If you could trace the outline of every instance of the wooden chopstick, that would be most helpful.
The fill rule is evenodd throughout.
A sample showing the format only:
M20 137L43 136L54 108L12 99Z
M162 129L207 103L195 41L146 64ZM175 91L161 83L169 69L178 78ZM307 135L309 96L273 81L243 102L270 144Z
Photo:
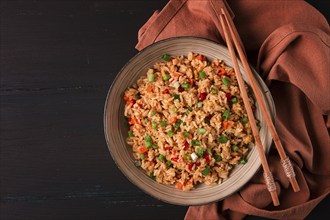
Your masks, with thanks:
M282 145L274 125L268 112L260 91L257 85L254 77L244 52L243 51L242 47L239 43L239 36L235 33L238 33L232 20L227 11L221 8L221 12L224 16L234 43L239 56L244 68L252 89L256 97L256 99L260 107L261 112L265 119L266 123L269 128L272 137L276 147L281 159L281 164L283 168L286 175L289 179L293 189L295 193L296 192L300 191L300 188L295 177L295 173L290 160L287 156Z
M246 108L247 113L256 145L264 172L264 176L267 188L271 195L274 206L278 206L280 204L279 201L276 190L276 186L271 172L269 168L263 147L261 141L253 112L251 106L245 86L244 81L242 77L238 63L229 33L227 25L223 14L220 15L221 24L223 28L227 45L233 62L234 68L236 75L243 102Z

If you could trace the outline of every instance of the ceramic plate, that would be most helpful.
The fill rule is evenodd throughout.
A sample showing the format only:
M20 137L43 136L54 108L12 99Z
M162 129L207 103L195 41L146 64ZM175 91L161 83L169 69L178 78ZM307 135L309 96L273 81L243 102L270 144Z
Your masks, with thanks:
M261 164L256 147L253 147L248 156L248 162L244 165L238 165L232 170L228 179L221 184L208 186L204 184L197 185L196 188L188 192L177 189L173 186L162 185L153 180L145 173L143 169L134 166L134 160L131 147L126 142L128 128L126 120L124 117L124 108L125 102L123 98L124 91L129 87L133 85L141 75L146 74L146 70L155 63L161 61L161 57L164 53L171 55L183 55L187 56L189 52L199 53L205 55L210 61L216 58L224 60L227 65L233 66L229 53L227 48L216 43L205 39L190 37L180 37L178 38L172 38L158 42L144 49L131 59L120 71L112 84L107 96L104 113L104 127L106 140L112 157L118 167L129 180L138 187L150 195L161 200L172 204L183 205L199 205L221 200L238 190L251 179L260 167ZM269 150L272 140L266 124L256 102L256 117L260 122L261 127L260 134L262 143L266 152ZM254 71L259 87L261 90L269 112L274 120L274 116L275 112L272 98L268 89L261 79ZM240 62L240 66L244 80L248 83L245 73Z

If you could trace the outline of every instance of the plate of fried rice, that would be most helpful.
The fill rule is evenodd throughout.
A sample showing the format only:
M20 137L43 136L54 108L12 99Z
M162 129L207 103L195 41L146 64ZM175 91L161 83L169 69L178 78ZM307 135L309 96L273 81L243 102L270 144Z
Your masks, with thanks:
M113 82L108 94L105 106L104 117L105 135L110 153L117 166L128 179L142 190L154 197L169 203L181 205L199 205L221 200L238 190L251 179L260 167L261 163L254 142L251 128L237 82L236 75L227 48L209 40L191 37L179 37L160 41L144 49L131 59L122 69ZM270 134L256 102L243 68L240 63L241 70L248 92L249 99L258 123L260 137L265 151L268 152L272 142ZM257 73L253 70L269 112L274 120L275 111L273 101L268 89Z

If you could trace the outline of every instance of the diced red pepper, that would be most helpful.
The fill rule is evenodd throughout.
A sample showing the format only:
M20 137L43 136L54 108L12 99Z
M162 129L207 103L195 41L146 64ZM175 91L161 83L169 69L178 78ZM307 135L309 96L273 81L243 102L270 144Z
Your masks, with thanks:
M138 124L139 123L137 119L135 118L129 118L128 121L129 124Z
M142 146L138 148L139 153L143 153L143 154L147 152L149 150L144 146Z
M200 55L196 56L196 59L203 61L207 60L205 59L207 58L203 55Z
M178 89L179 92L183 92L184 90L184 89L181 85Z
M182 183L178 182L177 181L176 186L178 189L182 189L184 186Z
M189 79L189 83L191 86L192 88L194 84L194 79L190 78Z
M210 155L206 153L205 155L204 153L204 157L208 163L209 162L211 161Z
M132 105L135 104L136 101L133 99L129 100L125 103L128 105Z
M192 164L189 163L188 166L188 168L191 172L192 170Z
M164 149L167 150L171 150L173 148L170 146L165 146Z
M173 124L177 121L177 117L173 117L173 118L168 119L168 122L169 124Z
M207 93L200 93L199 96L199 100L202 101L206 99L207 95Z
M227 102L231 102L231 99L232 97L230 93L226 93L226 95L225 95L227 99Z
M151 92L153 92L153 87L149 84L147 84L146 87L146 91L150 93Z
M190 143L186 142L184 144L184 150L188 150L189 146L189 144Z
M222 75L226 74L226 70L224 68L220 68L219 72L218 73L219 76L223 76Z
M201 163L199 162L197 162L195 163L196 167L201 165Z
M124 99L126 102L129 101L129 97L125 95L124 98Z
M201 55L197 55L199 56L196 56L196 59L203 61L205 60L205 56Z
M178 157L173 157L175 158L171 158L171 161L178 162Z
M162 93L164 94L168 94L169 93L169 89L165 89L165 91L164 89Z

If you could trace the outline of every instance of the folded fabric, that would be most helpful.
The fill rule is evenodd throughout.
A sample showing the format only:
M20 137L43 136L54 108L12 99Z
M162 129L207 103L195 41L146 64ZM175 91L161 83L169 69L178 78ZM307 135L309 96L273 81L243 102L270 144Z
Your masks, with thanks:
M261 170L238 192L219 202L201 206L190 206L186 215L185 219L241 219L248 215L252 215L280 219L304 219L318 203L330 193L330 165L329 161L330 149L329 129L330 125L329 113L330 109L329 90L330 30L327 21L315 8L303 1L269 1L251 0L247 1L233 0L227 2L222 0L172 0L160 11L156 11L138 33L139 43L135 46L139 50L153 43L163 39L179 36L193 36L206 38L224 44L223 33L219 18L220 8L225 6L233 18L250 62L258 71L269 87L276 106L276 127L282 143L293 164L301 191L295 194L280 166L280 158L273 147L268 156L268 162L277 185L281 206L273 207L271 198L264 183Z

